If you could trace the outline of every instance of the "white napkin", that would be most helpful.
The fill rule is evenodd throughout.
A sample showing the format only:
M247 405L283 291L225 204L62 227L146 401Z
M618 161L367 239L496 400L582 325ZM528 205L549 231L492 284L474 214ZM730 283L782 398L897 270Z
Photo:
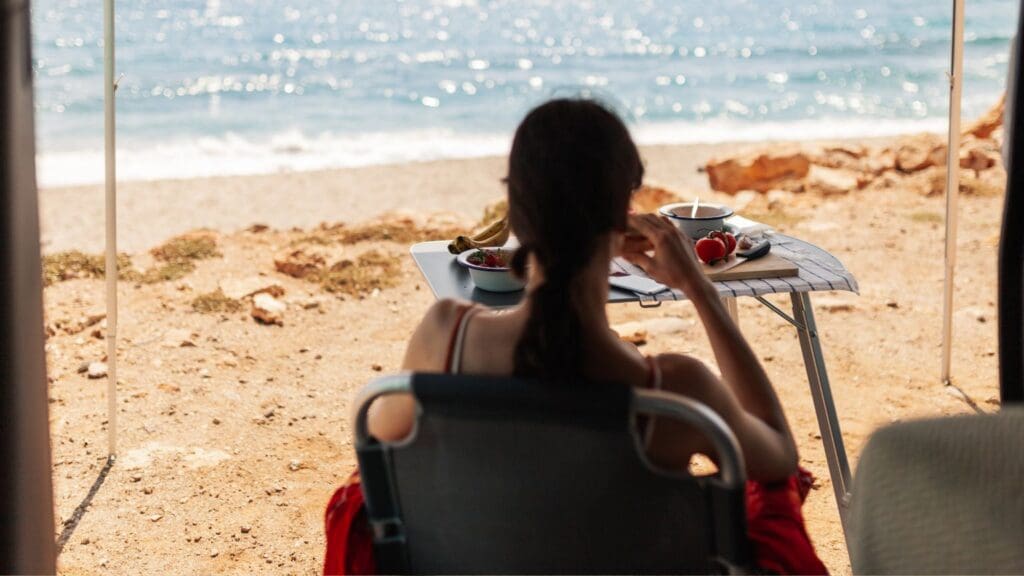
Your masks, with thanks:
M771 232L775 230L769 225L751 220L738 215L734 215L723 222L734 229L736 234L758 235L767 232Z

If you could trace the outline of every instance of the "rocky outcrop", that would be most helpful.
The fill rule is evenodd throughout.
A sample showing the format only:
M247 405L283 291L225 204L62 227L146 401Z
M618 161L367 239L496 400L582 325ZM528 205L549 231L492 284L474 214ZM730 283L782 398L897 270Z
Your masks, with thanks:
M642 213L653 213L658 211L661 206L681 201L683 199L677 194L664 188L650 185L643 185L633 193L631 200L631 207L635 212Z
M908 137L901 140L895 149L895 169L905 173L914 173L935 166L946 166L946 147L945 140L940 136L932 134L921 134Z
M709 161L705 167L712 189L730 194L734 194L742 190L755 190L763 193L774 188L780 188L784 182L803 179L808 174L811 164L807 154L798 150L751 154L740 157Z
M302 279L320 272L325 268L326 264L325 258L321 254L312 253L302 249L298 249L274 259L274 264L277 271L292 277Z
M825 146L815 150L798 150L790 149L752 154L711 161L706 167L710 185L715 190L733 194L754 192L764 194L772 190L831 195L866 189L908 188L924 195L942 194L945 189L947 154L947 140L943 135L926 133L906 136L884 145L853 145ZM959 157L961 193L987 195L998 194L1004 186L1005 178L1001 155L1002 122L1005 106L1005 95L996 105L963 131Z
M1004 93L997 104L963 130L962 136L971 136L978 139L986 139L993 138L997 130L1002 128L1005 113L1006 93Z
M252 317L260 323L280 326L284 324L284 316L287 306L270 294L265 292L261 292L253 296L251 312Z

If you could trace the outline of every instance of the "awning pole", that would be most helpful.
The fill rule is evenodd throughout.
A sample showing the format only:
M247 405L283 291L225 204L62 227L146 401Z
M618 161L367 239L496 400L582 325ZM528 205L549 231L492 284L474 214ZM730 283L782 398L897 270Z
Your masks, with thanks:
M116 183L115 100L115 88L114 69L115 59L114 0L104 0L104 49L105 85L104 89L105 131L105 192L106 254L105 270L107 295L107 329L106 333L108 376L107 398L108 406L108 456L113 459L117 453L117 327L118 323L117 292L118 269L117 261Z
M956 260L958 218L959 178L959 163L963 61L964 13L965 0L953 0L952 46L950 82L949 127L947 152L945 273L944 290L941 381L945 384L951 383L951 364L954 280Z

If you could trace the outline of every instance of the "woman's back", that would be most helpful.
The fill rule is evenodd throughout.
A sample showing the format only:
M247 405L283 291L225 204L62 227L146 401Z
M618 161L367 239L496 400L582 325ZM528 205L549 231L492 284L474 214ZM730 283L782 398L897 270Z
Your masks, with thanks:
M494 311L467 303L448 300L434 304L410 342L403 369L418 372L435 372L489 376L514 376L515 344L527 320L528 312L521 307L505 311ZM633 345L623 342L605 325L581 335L585 352L579 378L585 381L616 383L639 388L657 388L680 393L712 406L720 404L720 400L711 387L687 386L687 370L694 365L676 355L645 357ZM688 431L680 431L681 423L660 426L656 434L652 423L643 430L653 457L662 465L685 470L692 454L708 448L703 439ZM370 431L381 440L397 441L412 431L415 408L411 398L394 397L379 401L370 414Z
M494 311L452 301L440 301L431 308L411 338L402 368L408 371L527 377L555 387L571 380L610 382L633 387L656 387L693 398L718 413L735 434L743 452L751 487L751 539L758 543L760 529L765 542L762 557L795 549L794 557L762 564L773 571L823 572L807 539L796 494L797 449L779 400L758 359L726 311L694 255L692 244L668 221L653 215L628 215L629 197L642 180L643 164L627 130L616 116L592 101L555 100L532 110L516 131L509 160L508 191L510 226L521 244L512 261L514 272L527 280L521 304L507 311ZM610 330L606 313L609 263L616 256L625 257L663 284L686 293L700 317L722 375L716 375L697 359L672 353L648 359ZM694 452L714 457L707 441L684 423L654 418L637 422L647 456L662 467L686 471ZM381 398L370 407L369 432L383 441L406 438L413 429L417 408L411 395ZM785 533L797 540L780 542L775 536Z

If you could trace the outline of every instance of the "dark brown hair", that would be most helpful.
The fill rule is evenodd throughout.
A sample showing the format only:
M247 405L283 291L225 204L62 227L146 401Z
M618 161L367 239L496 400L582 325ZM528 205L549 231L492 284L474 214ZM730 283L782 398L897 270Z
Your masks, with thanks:
M532 254L543 269L544 281L532 294L530 316L515 352L515 374L521 376L560 380L569 380L580 373L583 353L579 312L571 297L573 287L581 270L589 264L598 246L598 240L613 230L625 230L630 195L642 182L643 167L638 151L625 125L613 112L595 101L582 99L555 99L533 109L520 124L515 134L510 155L508 175L509 222L522 247L514 256L512 266L518 274L524 275L528 255Z

